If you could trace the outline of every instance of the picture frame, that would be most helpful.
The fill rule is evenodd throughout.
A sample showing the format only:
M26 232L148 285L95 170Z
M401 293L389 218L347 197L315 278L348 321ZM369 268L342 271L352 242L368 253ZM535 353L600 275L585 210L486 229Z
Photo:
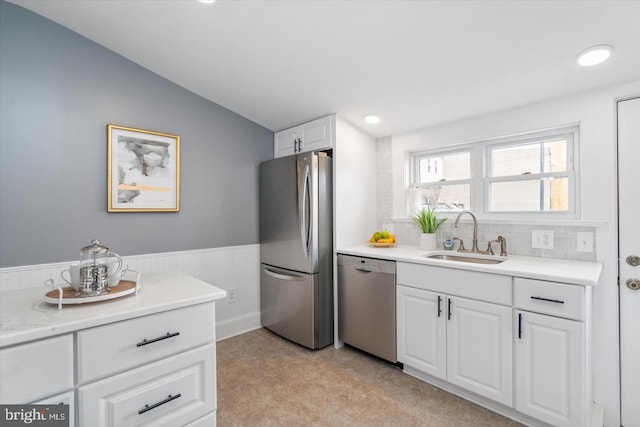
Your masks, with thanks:
M180 208L179 202L180 192L180 137L176 135L116 125L107 124L108 151L108 212L178 212Z

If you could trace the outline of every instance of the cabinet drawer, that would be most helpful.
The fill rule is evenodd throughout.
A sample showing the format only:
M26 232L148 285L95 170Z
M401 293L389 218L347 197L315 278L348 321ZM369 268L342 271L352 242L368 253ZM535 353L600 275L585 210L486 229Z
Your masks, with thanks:
M585 298L585 290L583 286L565 284L538 280L519 278L514 278L514 303L516 308L561 317L578 320L584 320Z
M397 284L437 292L460 296L503 305L512 305L512 278L509 276L449 268L398 262L397 267Z
M150 364L79 388L79 426L113 427L142 426L148 425L173 427L187 424L216 410L216 389L215 342Z
M37 341L0 350L0 395L3 404L23 404L74 388L73 387L73 339L71 334Z
M115 323L78 332L78 372L80 384L114 373L150 362L215 340L215 316L213 303L206 303Z
M75 411L75 395L73 390L71 391L53 396L30 403L33 404L39 404L58 405L60 404L69 405L69 420L68 427L75 427L74 417Z

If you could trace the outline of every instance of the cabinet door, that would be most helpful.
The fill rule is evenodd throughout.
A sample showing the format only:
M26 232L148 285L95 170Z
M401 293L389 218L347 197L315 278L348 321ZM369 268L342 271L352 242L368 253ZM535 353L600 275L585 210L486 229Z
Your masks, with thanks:
M299 127L293 128L281 131L274 134L274 158L277 158L295 154L297 146L296 141L299 136L298 133Z
M516 389L515 408L519 411L555 426L582 426L586 424L585 381L584 323L555 317L520 311L516 311L515 376Z
M452 383L508 406L512 406L512 308L508 307L456 297L447 297L447 314L450 318L447 325L447 380Z
M445 312L444 308L445 298L442 294L401 286L397 286L397 357L398 361L442 379L446 379L446 335Z
M333 147L333 134L332 117L328 116L299 126L299 133L301 140L301 147L299 147L299 152L304 152L327 149Z

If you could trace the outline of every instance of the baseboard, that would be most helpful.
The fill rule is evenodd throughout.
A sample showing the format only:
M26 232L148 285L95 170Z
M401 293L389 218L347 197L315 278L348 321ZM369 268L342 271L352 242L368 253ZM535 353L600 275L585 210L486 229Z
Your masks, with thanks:
M260 319L260 312L258 311L227 319L216 322L216 341L221 341L262 327Z

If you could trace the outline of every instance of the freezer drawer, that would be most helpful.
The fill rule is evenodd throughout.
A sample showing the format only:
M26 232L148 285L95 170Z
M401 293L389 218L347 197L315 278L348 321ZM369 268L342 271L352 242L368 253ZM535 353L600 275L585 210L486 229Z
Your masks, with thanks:
M338 255L338 296L339 336L342 341L348 344L396 364L396 333L395 262L375 259Z
M261 322L263 326L288 339L309 348L318 348L318 343L316 323L318 279L318 274L304 274L274 267L263 264L261 270Z

